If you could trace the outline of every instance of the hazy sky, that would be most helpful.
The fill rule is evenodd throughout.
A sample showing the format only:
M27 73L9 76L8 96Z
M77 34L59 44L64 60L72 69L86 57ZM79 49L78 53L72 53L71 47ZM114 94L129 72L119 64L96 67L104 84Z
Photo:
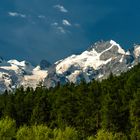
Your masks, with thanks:
M21 60L25 59L34 63L38 63L42 59L46 59L51 62L58 60L74 53L76 54L81 52L85 50L93 43L101 39L106 40L112 39L116 41L121 44L124 48L128 48L132 47L134 43L140 43L140 0L1 0L0 3L0 56L6 59L17 59Z

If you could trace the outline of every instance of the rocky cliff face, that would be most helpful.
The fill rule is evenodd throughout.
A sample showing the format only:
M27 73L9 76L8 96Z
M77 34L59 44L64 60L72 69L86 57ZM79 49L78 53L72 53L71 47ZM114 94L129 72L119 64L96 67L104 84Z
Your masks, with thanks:
M40 82L41 81L47 88L54 87L59 83L62 84L70 83L74 83L78 84L81 80L85 80L87 83L93 80L93 79L100 80L107 78L112 72L114 75L118 75L122 72L125 72L140 62L140 47L139 45L135 45L133 49L133 51L126 51L118 44L115 41L111 40L112 41L108 41L104 42L105 41L98 42L82 53L78 55L73 55L66 58L58 61L52 65L47 61L43 59L37 67L32 66L29 62L24 61L20 62L16 60L5 61L4 59L0 58L0 91L3 91L7 89L12 90L22 85L25 87L29 86L35 88Z

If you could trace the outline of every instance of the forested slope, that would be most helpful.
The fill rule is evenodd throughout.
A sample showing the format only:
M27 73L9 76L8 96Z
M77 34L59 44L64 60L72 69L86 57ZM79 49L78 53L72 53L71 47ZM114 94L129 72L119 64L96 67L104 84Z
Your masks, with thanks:
M19 88L15 92L11 92L5 91L5 93L0 95L0 139L5 139L5 137L9 139L32 140L32 139L39 140L79 140L85 139L91 140L93 139L102 140L106 139L110 140L115 139L119 140L122 139L140 139L140 66L139 64L126 73L124 73L117 77L115 77L111 74L109 78L101 82L99 81L94 81L88 84L83 81L80 85L68 84L63 86L59 85L56 87L48 90L45 87L39 86L34 90L31 88L23 89L23 87Z

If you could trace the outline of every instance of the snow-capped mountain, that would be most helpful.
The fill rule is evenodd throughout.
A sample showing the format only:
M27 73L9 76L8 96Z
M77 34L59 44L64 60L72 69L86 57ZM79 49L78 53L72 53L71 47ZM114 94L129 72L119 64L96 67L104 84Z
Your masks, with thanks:
M12 60L6 61L2 58L0 58L0 91L4 91L5 89L10 90L12 90L22 85L25 87L31 87L35 88L40 82L40 81L47 87L55 87L58 83L62 84L71 83L78 83L82 80L89 82L94 79L98 79L101 80L108 77L110 73L117 75L128 70L138 63L140 62L140 47L139 45L135 45L133 49L133 51L126 51L118 44L115 41L111 40L112 41L108 41L104 42L105 41L98 42L82 53L78 55L72 55L62 60L60 60L56 62L52 65L47 61L46 60L42 60L39 65L35 67L30 64L29 62L23 61L20 62L16 60Z
M134 47L134 52L125 51L120 45L115 42L116 41L110 40L112 41L105 41L107 42L102 41L96 43L87 50L82 53L79 55L73 55L57 62L55 64L48 72L48 74L44 81L45 86L49 87L53 87L57 85L59 81L59 83L64 84L68 82L73 83L78 83L82 80L84 80L87 82L89 82L94 79L98 79L100 80L104 78L106 78L112 73L116 75L118 75L122 72L124 72L131 68L136 64L136 60L139 58L140 54L140 46L138 46L138 45Z
M12 60L6 61L2 59L1 58L0 65L0 91L5 91L6 89L8 90L12 90L16 88L21 86L22 84L25 87L31 87L35 88L37 84L39 84L40 81L44 81L43 80L47 75L47 71L45 70L41 70L40 66L35 67L30 64L29 62L23 61L20 62L16 60Z

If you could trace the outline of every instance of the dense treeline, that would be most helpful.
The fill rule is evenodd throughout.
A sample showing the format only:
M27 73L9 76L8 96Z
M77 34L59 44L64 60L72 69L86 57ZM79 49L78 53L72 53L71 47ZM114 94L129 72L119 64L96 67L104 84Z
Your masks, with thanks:
M80 140L84 139L91 140L97 139L98 140L115 140L140 139L140 64L131 69L131 70L116 77L111 74L109 78L101 82L97 81L94 81L88 84L83 81L80 85L69 84L63 86L59 85L55 88L49 89L49 90L44 87L40 86L34 90L31 88L24 89L23 87L17 89L14 93L12 92L5 91L5 93L0 95L0 139L15 139L19 140L22 139L31 140L36 138L36 140Z

